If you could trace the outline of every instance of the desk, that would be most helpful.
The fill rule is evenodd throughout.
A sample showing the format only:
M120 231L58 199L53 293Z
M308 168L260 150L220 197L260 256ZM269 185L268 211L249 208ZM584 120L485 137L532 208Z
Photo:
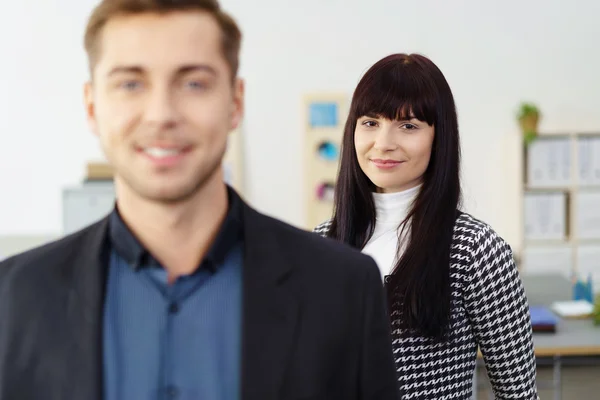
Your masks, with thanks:
M587 356L600 355L600 329L594 325L592 319L559 319L557 326L556 333L534 333L534 343L536 356L541 357L570 356ZM539 276L523 276L523 281L530 306L549 306L556 301L566 301L571 300L571 283L562 276L554 275L543 275Z
M560 319L557 325L556 333L535 333L533 337L536 357L539 362L550 358L553 368L553 391L555 400L561 400L561 370L563 362L566 357L589 356L600 356L600 328L595 326L591 319ZM530 306L549 306L556 301L571 300L571 283L561 275L523 275L522 279ZM472 398L476 400L476 390Z

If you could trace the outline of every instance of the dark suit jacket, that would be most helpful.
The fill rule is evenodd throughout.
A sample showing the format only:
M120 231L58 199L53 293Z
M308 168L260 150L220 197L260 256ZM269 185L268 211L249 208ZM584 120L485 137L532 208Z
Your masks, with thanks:
M392 351L390 328L379 271L372 259L341 244L295 228L261 214L243 203L245 250L243 275L242 400L354 400L378 400L399 399ZM10 258L0 264L0 400L102 400L102 315L107 258L107 218L85 229L54 242Z

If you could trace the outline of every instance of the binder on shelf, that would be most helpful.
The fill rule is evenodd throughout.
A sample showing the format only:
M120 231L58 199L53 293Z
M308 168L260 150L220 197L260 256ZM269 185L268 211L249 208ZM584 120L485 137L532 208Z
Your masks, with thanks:
M556 136L558 137L541 137L528 145L526 153L527 184L530 188L567 187L572 183L571 164L571 141L569 137Z
M524 247L522 259L523 271L529 275L553 273L559 274L568 279L571 277L573 266L573 247L569 244L563 244L561 245L528 245Z
M576 221L577 237L581 239L600 239L600 190L581 190L577 195L577 201L575 207L575 215Z
M562 191L557 191L553 192L526 192L524 196L524 212L525 240L564 240L567 238L568 230L567 208L568 204L567 197L567 193Z
M577 181L578 185L583 187L596 186L600 186L600 136L587 134L588 135L581 135L577 137L577 154L578 158L577 173Z

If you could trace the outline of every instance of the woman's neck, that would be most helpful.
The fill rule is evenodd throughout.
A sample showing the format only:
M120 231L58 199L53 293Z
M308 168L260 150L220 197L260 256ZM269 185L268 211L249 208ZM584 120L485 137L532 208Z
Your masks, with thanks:
M388 193L373 193L373 198L376 210L376 220L377 224L394 225L398 226L406 217L413 202L420 189L420 185L400 192Z

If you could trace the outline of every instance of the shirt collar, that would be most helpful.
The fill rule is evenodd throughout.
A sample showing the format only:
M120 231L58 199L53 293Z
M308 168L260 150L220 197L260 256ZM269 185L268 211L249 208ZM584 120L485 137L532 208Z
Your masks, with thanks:
M215 272L222 263L229 252L237 243L242 237L243 230L242 209L241 199L233 189L227 186L228 198L228 210L225 218L213 243L204 259L201 263L200 267ZM130 266L136 270L145 267L157 267L162 268L161 264L143 246L127 226L119 214L118 208L116 205L109 217L109 234L110 242L113 248Z

